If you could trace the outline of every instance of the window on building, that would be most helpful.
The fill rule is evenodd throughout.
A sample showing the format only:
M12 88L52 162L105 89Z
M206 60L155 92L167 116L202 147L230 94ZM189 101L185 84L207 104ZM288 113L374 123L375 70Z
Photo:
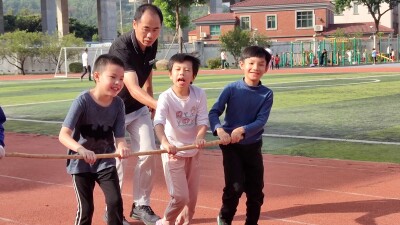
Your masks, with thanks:
M267 15L266 18L266 27L267 31L269 29L276 29L277 27L276 19L276 15Z
M359 4L356 2L354 2L353 5L353 15L358 15L359 14L358 9Z
M250 17L246 16L247 17L240 17L240 26L242 30L250 30Z
M220 25L210 25L210 35L220 35Z
M313 27L313 11L297 11L296 14L296 20L297 28L308 28Z

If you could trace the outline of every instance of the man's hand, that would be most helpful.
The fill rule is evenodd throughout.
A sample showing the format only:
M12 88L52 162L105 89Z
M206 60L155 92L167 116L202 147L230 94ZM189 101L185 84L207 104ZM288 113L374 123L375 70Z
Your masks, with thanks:
M128 158L131 154L132 153L130 149L131 148L129 148L126 146L122 146L119 150L118 148L119 155L120 153L120 158Z

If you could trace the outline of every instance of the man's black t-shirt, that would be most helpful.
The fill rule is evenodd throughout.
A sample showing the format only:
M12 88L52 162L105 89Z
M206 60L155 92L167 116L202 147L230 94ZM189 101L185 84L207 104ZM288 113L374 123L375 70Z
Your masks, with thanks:
M138 44L133 29L133 31L120 36L120 37L113 42L109 50L109 54L111 54L119 58L123 61L124 65L125 72L133 71L137 74L139 86L142 87L151 73L153 65L155 61L157 50L158 40L150 47L146 47L145 52L141 50ZM119 96L123 99L125 106L125 113L128 114L137 110L143 107L144 105L132 97L129 92L125 85L119 94Z

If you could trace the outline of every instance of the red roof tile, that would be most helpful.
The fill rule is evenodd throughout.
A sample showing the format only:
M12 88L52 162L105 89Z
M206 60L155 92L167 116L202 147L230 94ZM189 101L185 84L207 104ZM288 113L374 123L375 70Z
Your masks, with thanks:
M209 14L207 15L194 20L193 21L194 23L199 22L203 22L220 21L230 21L234 22L236 21L236 17L235 17L234 13L215 13L213 14Z
M239 2L231 6L232 7L248 7L259 6L278 5L282 5L297 4L301 4L320 3L328 3L331 1L329 0L248 0L240 2Z
M371 29L371 27L369 26L375 27L375 23L373 22L368 22L364 23L358 23L338 24L331 24L328 29L322 34L327 35L333 35L336 31L339 28L344 30L344 33L348 34L357 33L373 33L375 29ZM379 31L387 33L394 32L394 30L385 26L381 25L379 25Z

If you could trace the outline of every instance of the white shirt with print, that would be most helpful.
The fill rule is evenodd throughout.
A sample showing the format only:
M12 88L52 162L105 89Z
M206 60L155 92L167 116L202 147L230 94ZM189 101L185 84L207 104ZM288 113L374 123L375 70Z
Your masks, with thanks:
M177 96L171 88L168 89L160 94L157 104L157 108L154 119L154 127L158 124L163 124L165 128L165 133L170 144L180 147L193 144L197 135L197 126L204 125L208 126L208 115L206 97L205 91L200 88L190 85L190 93L188 98L182 99ZM183 157L191 157L197 154L198 149L180 151L175 155Z

